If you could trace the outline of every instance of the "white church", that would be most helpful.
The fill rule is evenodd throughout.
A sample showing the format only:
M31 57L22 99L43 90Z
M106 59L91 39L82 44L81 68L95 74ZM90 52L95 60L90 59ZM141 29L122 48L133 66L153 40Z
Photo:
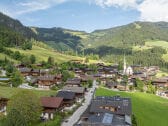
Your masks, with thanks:
M124 54L124 60L123 69L124 67L123 71L123 75L127 75L130 76L128 75L133 75L133 70L131 66L128 66L127 68L125 56Z

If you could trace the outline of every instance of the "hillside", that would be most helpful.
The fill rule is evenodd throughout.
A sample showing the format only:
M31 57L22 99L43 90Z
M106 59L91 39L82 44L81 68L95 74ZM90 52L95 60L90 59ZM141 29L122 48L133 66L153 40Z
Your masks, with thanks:
M27 38L35 37L35 35L33 31L28 27L24 26L21 22L6 15L0 12L0 27L5 27L3 28L9 29L14 32L18 33L23 36Z
M32 50L24 50L17 48L10 48L10 50L14 51L18 51L22 54L26 55L27 56L34 55L36 57L37 61L38 62L43 61L47 61L48 57L50 56L54 58L55 62L60 63L60 62L64 62L77 59L82 59L82 58L74 56L66 55L67 54L62 54L58 52L51 48L45 48L41 46L37 45L35 45L33 44Z
M150 22L134 22L130 24L113 28L101 30L97 30L91 33L87 33L83 31L77 31L68 29L60 28L50 28L26 27L18 21L0 13L1 18L0 21L0 44L7 47L15 51L18 50L22 53L27 55L32 54L37 56L38 61L45 60L50 55L54 57L56 61L60 62L66 60L73 59L73 56L67 56L63 54L73 54L73 55L77 52L82 55L84 54L87 55L94 54L99 55L100 59L107 62L116 63L121 62L123 58L123 54L126 54L126 58L128 59L129 63L127 64L139 64L148 66L151 65L157 65L167 70L168 64L166 61L168 61L168 53L166 53L166 49L161 46L156 49L154 45L150 46L145 45L147 41L149 43L155 41L155 45L161 45L157 42L161 41L165 41L165 46L168 41L167 35L168 35L168 22L158 22L154 23ZM44 50L40 47L34 46L32 50L23 50L19 47L25 47L25 43L31 44L31 39L27 38L33 38L42 42L57 50L58 51ZM64 53L62 54L58 53L57 51ZM44 52L43 56L41 52ZM1 53L1 57L4 57Z
M53 57L56 63L57 62L65 62L74 59L79 59L79 57L78 57L62 54L54 50L53 51L53 47L49 47L45 44L38 42L34 45L33 42L37 39L45 41L48 41L48 35L50 40L57 41L57 39L60 43L60 45L65 44L63 45L69 49L78 47L77 46L77 44L80 38L76 36L74 36L68 33L64 33L62 29L58 28L54 28L50 30L43 28L35 29L24 26L21 22L1 13L0 14L0 48L1 46L0 53L0 60L4 60L6 58L11 61L16 63L20 61L13 59L13 54L9 51L11 50L14 52L18 51L22 54L26 55L27 56L33 55L36 57L37 61L38 62L42 61L46 61L49 56ZM55 46L59 49L61 49L60 48L59 44ZM49 32L53 32L54 31L53 35ZM5 50L5 48L7 48L10 50ZM38 33L35 32L37 31Z
M40 28L32 27L31 29L33 30L36 35L38 40L42 41L51 46L57 50L62 51L77 51L79 52L83 46L81 43L82 36L85 36L85 33L84 32L76 31L69 30L61 28Z
M167 35L168 33L168 23L166 22L159 22L155 23L149 22L136 22L126 25L112 28L103 30L97 30L91 33L87 39L82 40L84 45L87 47L96 47L100 46L105 45L116 47L127 46L139 45L143 45L145 41L150 40L161 40L168 41Z
M155 95L142 93L138 92L132 93L122 92L118 92L102 88L98 88L100 89L97 89L96 94L98 96L110 96L119 95L125 97L130 97L132 101L132 105L133 115L134 113L137 120L138 126L167 126L168 124L168 119L167 121L168 114L168 110L167 108L168 104L168 100L166 99L160 98L160 97Z

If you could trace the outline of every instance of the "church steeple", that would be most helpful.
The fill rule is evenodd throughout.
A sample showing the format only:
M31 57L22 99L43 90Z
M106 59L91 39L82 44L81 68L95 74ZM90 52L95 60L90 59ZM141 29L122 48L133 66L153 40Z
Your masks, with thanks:
M124 55L124 59L123 70L123 74L126 74L126 64L125 53Z

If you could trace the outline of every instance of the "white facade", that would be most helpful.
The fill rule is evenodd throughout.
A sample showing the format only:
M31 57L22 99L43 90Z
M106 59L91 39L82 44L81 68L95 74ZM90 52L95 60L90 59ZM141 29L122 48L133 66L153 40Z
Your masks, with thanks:
M125 74L128 75L133 75L133 71L132 66L131 68L130 66L126 68Z
M126 64L125 55L124 58L124 62L123 66L124 70L123 68L123 74L126 75L133 75L133 70L131 66L127 67Z

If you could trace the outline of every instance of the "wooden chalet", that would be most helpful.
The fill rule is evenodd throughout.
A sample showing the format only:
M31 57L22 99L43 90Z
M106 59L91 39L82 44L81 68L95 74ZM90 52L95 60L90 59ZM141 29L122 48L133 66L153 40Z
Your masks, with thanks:
M132 110L131 99L129 98L124 98L119 96L109 97L99 96L92 100L91 104L88 108L86 112L81 116L80 125L81 126L132 126L131 116L132 114Z
M67 86L64 86L62 90L63 91L69 91L74 92L76 97L83 97L85 93L85 88L84 87L70 86L71 87Z
M66 81L66 85L71 86L81 86L81 79L79 78L71 78L73 79L69 79Z
M19 68L20 73L24 76L30 76L31 74L32 69L25 67L21 68Z
M57 76L53 75L47 75L43 76L39 76L37 79L38 87L41 88L48 89L55 85L57 82Z
M53 119L54 118L54 114L58 111L62 109L63 102L63 98L59 97L43 97L40 99L41 103L41 104L43 108L43 112L41 116L43 119Z
M18 69L23 76L39 76L40 74L40 70L39 69L35 69L24 67L22 68L18 68Z
M152 80L152 84L156 86L157 87L164 88L168 87L168 77L161 77L163 78L159 78Z
M0 97L0 114L2 114L6 115L6 111L7 103L9 99Z
M75 93L71 91L59 91L56 96L56 97L60 97L63 98L63 106L71 106L75 101Z
M34 76L40 76L40 70L38 69L32 69L31 71L31 75Z

